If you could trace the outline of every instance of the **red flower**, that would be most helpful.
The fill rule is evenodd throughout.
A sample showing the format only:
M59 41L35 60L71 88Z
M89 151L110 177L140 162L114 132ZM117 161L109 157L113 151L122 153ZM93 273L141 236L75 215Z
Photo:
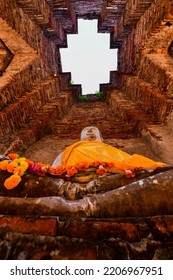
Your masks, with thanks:
M78 174L78 171L76 167L72 166L68 166L67 168L66 166L67 175L70 176L74 176L77 172Z
M96 174L97 174L101 175L106 173L108 171L103 167L101 167L96 170Z

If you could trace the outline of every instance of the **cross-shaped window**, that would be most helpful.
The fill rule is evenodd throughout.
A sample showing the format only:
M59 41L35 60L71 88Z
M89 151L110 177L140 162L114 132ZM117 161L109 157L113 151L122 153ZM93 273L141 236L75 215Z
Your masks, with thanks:
M99 90L99 84L104 83L110 83L110 71L114 71L117 70L117 49L110 49L110 34L106 33L97 33L97 20L88 20L78 19L78 34L73 34L67 35L67 40L68 48L61 48L60 50L62 66L62 72L71 72L71 78L73 84L82 84L82 94L92 94Z

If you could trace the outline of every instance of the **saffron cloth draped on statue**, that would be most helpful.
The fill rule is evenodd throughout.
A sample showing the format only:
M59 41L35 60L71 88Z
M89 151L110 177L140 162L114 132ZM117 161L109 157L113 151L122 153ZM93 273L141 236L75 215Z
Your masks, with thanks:
M98 161L104 162L113 163L115 168L119 169L121 172L128 169L133 170L137 168L145 169L149 168L153 168L162 167L166 165L160 162L156 162L146 157L136 154L132 155L132 156L125 152L121 150L106 144L102 142L92 141L79 141L67 147L63 153L62 158L62 164L66 166L72 166L80 162L86 162L90 163Z

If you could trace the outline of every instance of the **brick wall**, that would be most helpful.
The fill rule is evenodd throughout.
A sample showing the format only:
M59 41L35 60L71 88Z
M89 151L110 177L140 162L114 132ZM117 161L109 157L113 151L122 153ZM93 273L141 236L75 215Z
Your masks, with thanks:
M59 63L58 65L59 54L56 45L50 40L44 36L44 33L40 26L35 22L17 5L16 1L12 0L1 0L1 11L2 11L0 15L12 29L16 30L19 35L33 48L42 60L43 66L44 75L53 75L58 73L59 67L58 69ZM52 65L55 67L52 69ZM41 3L42 5L42 0Z
M122 89L126 101L128 102L128 98L134 101L138 107L143 109L148 117L155 122L165 123L173 109L172 95L173 89L172 59L168 52L172 39L173 28L172 21L173 17L171 1L167 0L163 1L142 1L138 0L134 1L129 0L125 8L125 12L118 22L114 34L114 44L120 44L118 55L119 55L119 74L113 74L111 80L114 86L118 89Z
M59 115L59 110L65 112L64 108L65 104L53 105L50 110L50 103L61 100L60 94L62 87L62 83L59 74L61 68L60 61L60 55L57 43L66 44L66 38L60 25L53 17L52 13L48 4L44 1L37 3L31 0L28 7L26 1L5 0L1 0L0 23L0 37L5 44L13 54L13 59L1 78L0 89L0 107L1 111L0 116L0 133L1 137L7 136L12 132L12 139L16 137L15 135L20 134L17 130L22 127L24 130L20 135L23 135L31 130L30 136L24 138L36 140L38 138L32 135L45 135L41 132L41 128L46 116L50 114L52 109L52 116ZM32 131L33 124L26 128L25 126L31 119L35 119L36 131ZM40 110L45 111L45 114L40 115ZM69 105L70 103L71 96L69 93ZM42 131L47 131L44 127ZM48 127L49 132L51 127Z
M140 51L144 48L147 41L155 30L157 28L161 25L167 14L170 8L170 1L168 0L162 1L158 1L154 0L156 1L152 1L151 5L145 11L138 21L136 19L135 25L132 29L129 35L125 37L122 44L120 48L119 55L120 71L127 73L132 73L136 70L138 65L140 61ZM124 21L119 22L118 25L121 30L127 28L125 23L127 15L130 15L131 6L127 4ZM131 23L129 21L129 26Z
M0 250L0 259L28 260L43 260L47 259L52 260L62 259L79 260L103 259L118 260L166 260L172 260L173 256L173 232L172 228L173 216L166 216L150 217L143 219L135 219L135 218L123 220L119 219L89 220L76 220L62 219L58 217L48 218L24 217L18 216L14 217L6 216L0 216L0 235L1 239Z

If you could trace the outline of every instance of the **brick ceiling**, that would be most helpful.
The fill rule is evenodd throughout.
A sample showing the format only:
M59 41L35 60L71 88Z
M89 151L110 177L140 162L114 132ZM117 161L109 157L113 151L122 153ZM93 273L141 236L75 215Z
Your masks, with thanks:
M16 0L17 5L22 9L24 13L28 14L30 18L38 24L44 32L47 37L55 42L60 47L66 46L66 34L73 33L77 33L77 18L90 19L98 19L98 32L107 33L111 33L111 47L119 47L126 36L137 23L137 22L154 0L134 0L136 1L128 0L95 0L97 1L89 0L44 0L42 1L38 0L32 1ZM117 30L119 34L117 35Z
M66 32L71 33L76 32L75 28L76 24L72 21L78 18L90 19L97 18L99 19L99 28L101 32L109 32L111 27L114 26L124 11L125 6L128 0L95 0L97 1L89 0L67 0L63 1L55 0L46 0L49 5L53 11L54 16L61 20L62 24L66 31Z

